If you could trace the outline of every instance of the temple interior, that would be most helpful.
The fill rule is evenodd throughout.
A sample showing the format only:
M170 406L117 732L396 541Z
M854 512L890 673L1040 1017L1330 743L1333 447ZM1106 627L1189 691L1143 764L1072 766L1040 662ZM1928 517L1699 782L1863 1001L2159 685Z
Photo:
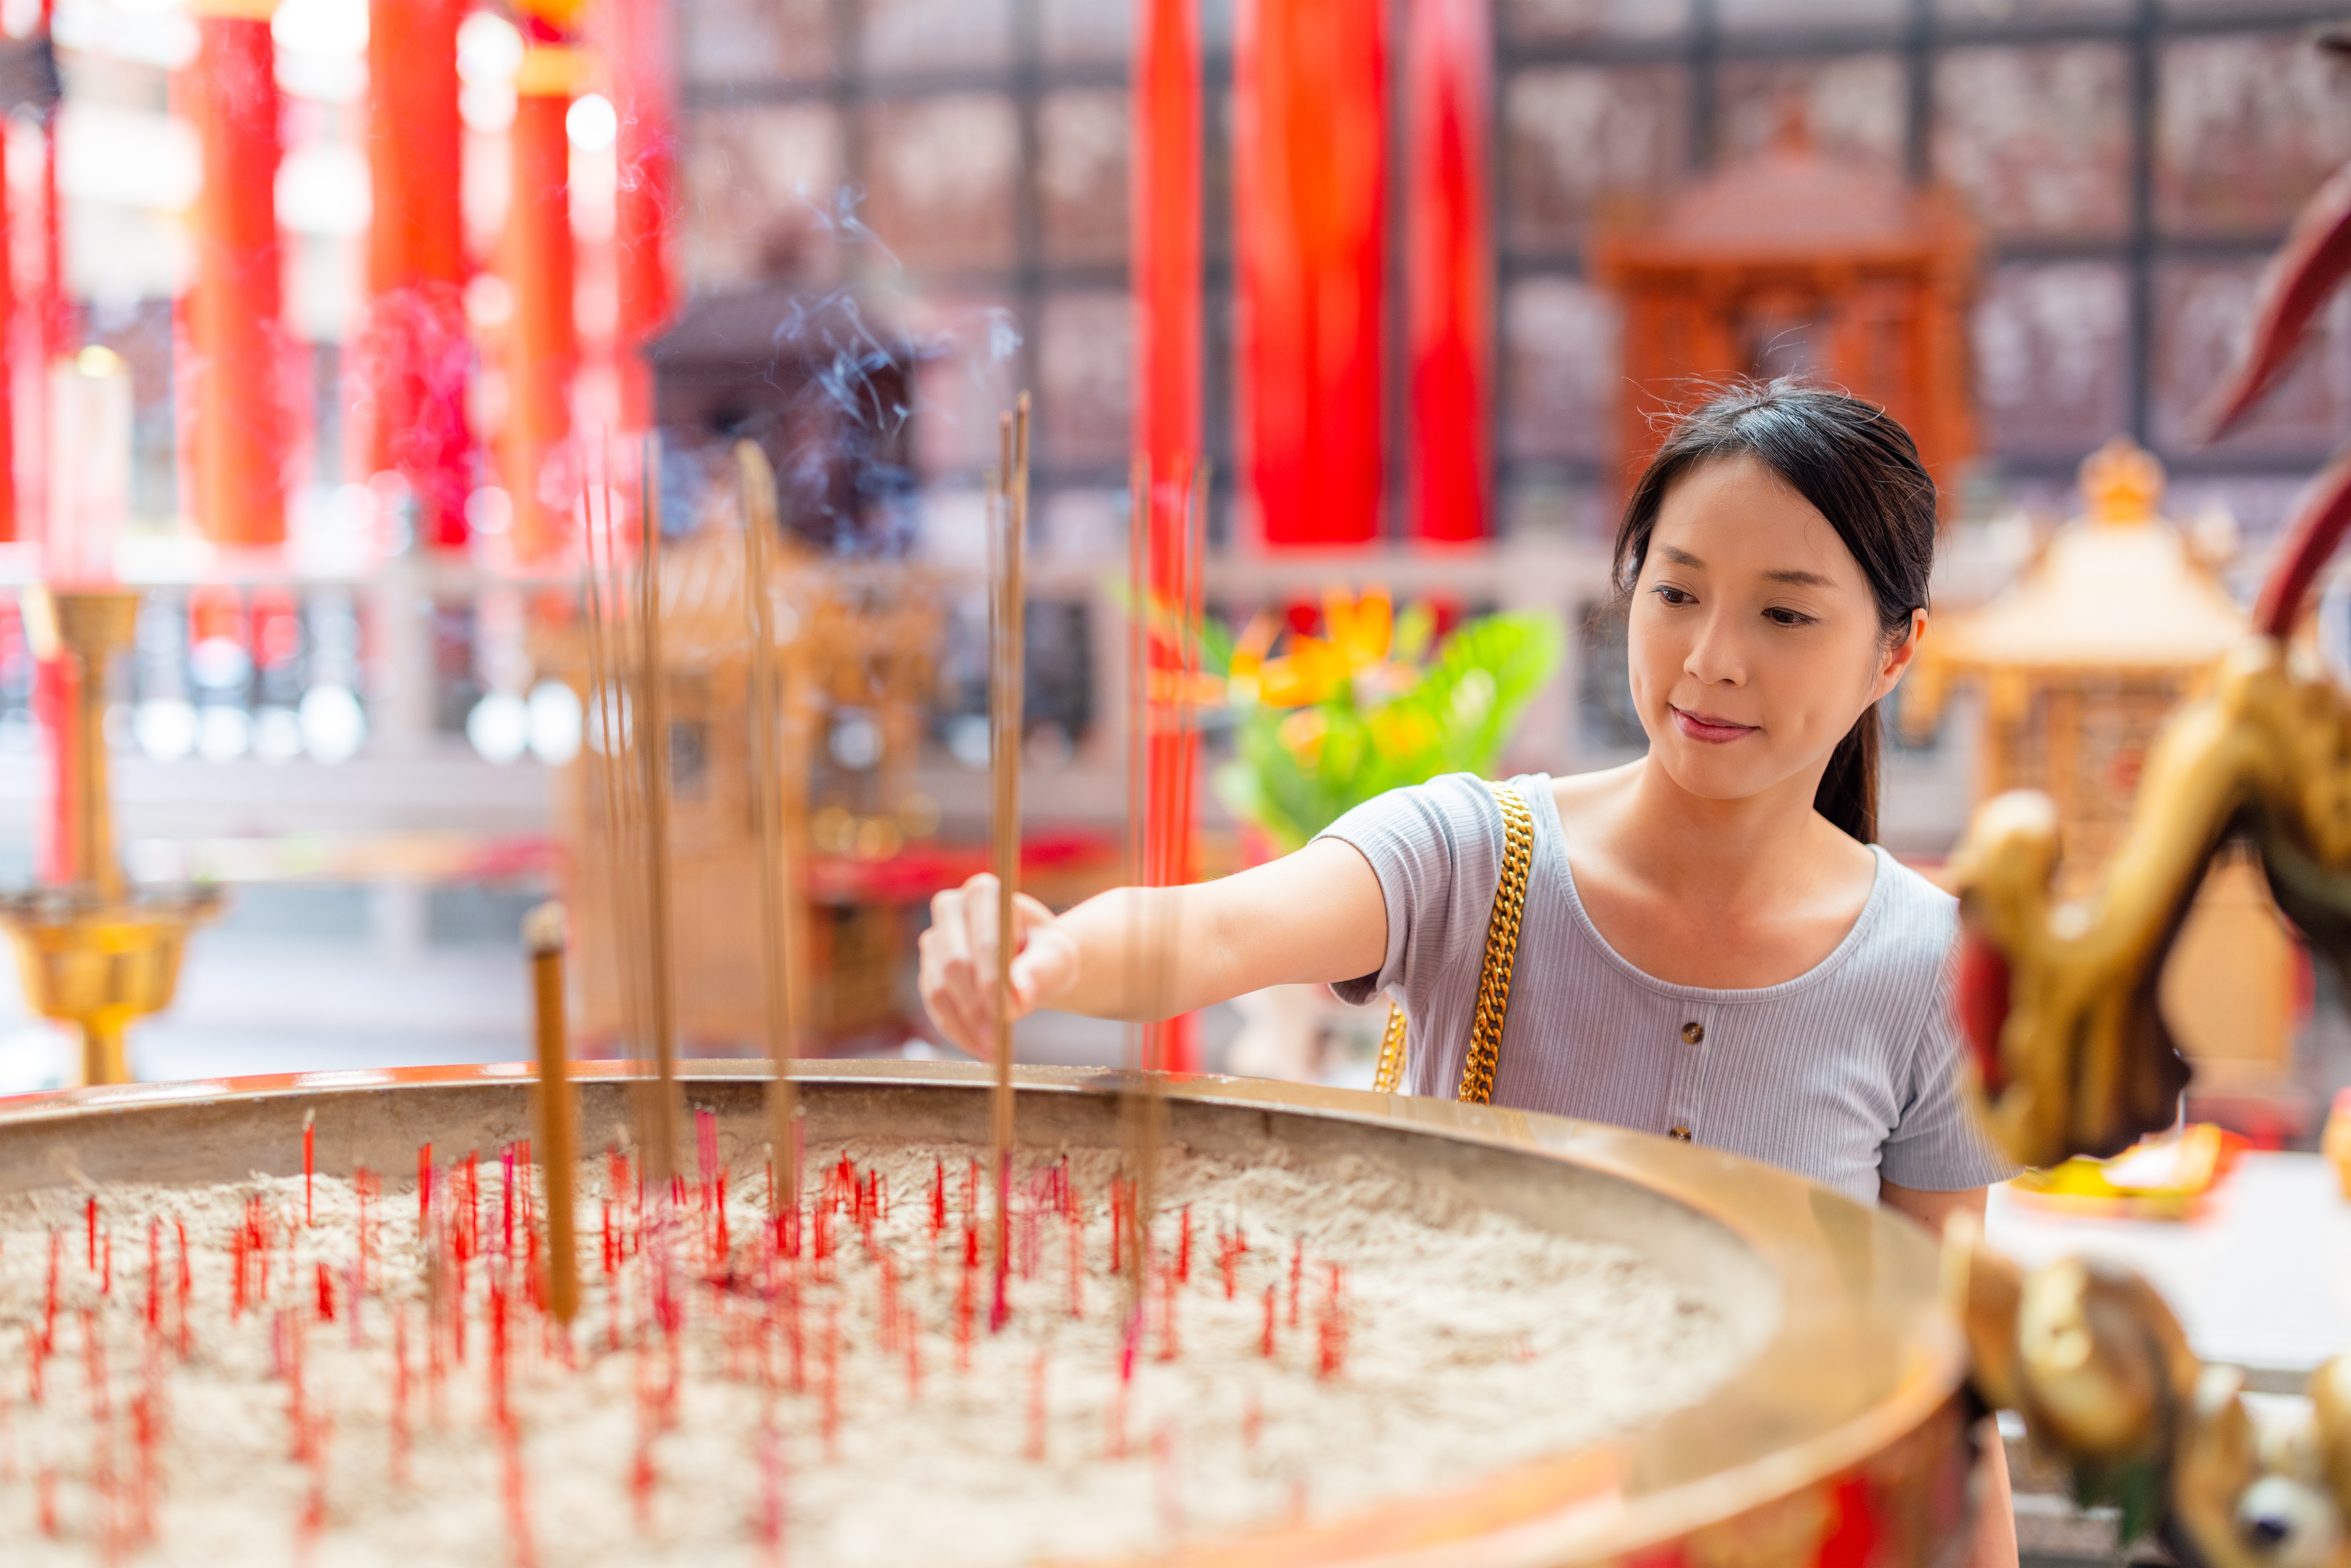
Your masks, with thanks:
M916 992L933 895L997 868L1056 911L1112 887L1217 879L1300 848L1351 806L1445 773L1574 775L1644 757L1610 553L1631 488L1680 413L1729 384L1788 377L1846 391L1901 422L1937 488L1930 632L1881 713L1876 841L1983 915L1961 848L1987 802L2037 792L2056 946L2123 905L2165 738L2266 637L2309 692L2351 680L2351 573L2329 563L2351 427L2351 306L2292 300L2351 226L2351 6L2292 0L0 0L0 1137L110 1083L157 1085L524 1063L550 1039L530 912L559 903L570 942L554 1035L601 1093L654 1053L735 1073L797 1056L851 1075L816 1103L862 1106L855 1072L964 1060ZM2351 1331L2335 1273L2351 1185L2351 997L2308 908L2351 889L2340 869L2287 887L2274 821L2221 814L2128 990L2191 1075L2152 1143L2077 1141L1988 1199L1991 1244L2031 1269L2096 1242L2155 1281L2204 1360L2243 1366L2251 1397L2289 1402ZM1284 984L1141 1028L1046 1009L1012 1031L1021 1064L1281 1081L1286 1094L1394 1087L1389 1007ZM2171 1563L2121 1503L2069 1486L2004 1416L2022 1563ZM1782 1334L1896 1333L1835 1317L1830 1270L1900 1254L1900 1330L1952 1361L1936 1453L1956 1453L1959 1373L1927 1257L1857 1207ZM938 1155L926 1280L971 1346L979 1159L969 1166L962 1302L937 1284L951 1160ZM1600 1204L1628 1246L1678 1169L1636 1151ZM2011 974L2016 943L1966 1080L1999 1098ZM998 1328L1011 1248L1008 1076L998 1106ZM1086 1283L1066 1156L1027 1202L1068 1218L1070 1291ZM1137 1223L1152 1276L1150 1218L1104 1174L1111 1257ZM2283 355L2225 421L2215 398L2261 341ZM1321 1389L1345 1352L1338 1262L1321 1318ZM1677 1239L1657 1291L1731 1277ZM1927 1563L1821 1551L1675 1562ZM727 1137L753 1148L763 1110L737 1084ZM889 1312L900 1281L851 1196ZM731 1268L723 1174L705 1261ZM350 1334L367 1286L364 1166ZM1961 1022L1992 982L1961 966Z

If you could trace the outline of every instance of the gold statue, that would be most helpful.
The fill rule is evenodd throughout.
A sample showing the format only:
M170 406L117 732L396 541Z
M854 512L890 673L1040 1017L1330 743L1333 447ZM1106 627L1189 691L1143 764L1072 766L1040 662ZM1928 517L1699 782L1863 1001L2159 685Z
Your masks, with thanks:
M2022 791L1991 800L1978 815L1952 865L1965 924L1958 1004L1995 1134L2019 1161L2046 1166L2077 1155L2106 1156L2173 1123L2189 1074L2157 1006L2157 978L2210 863L2225 842L2247 840L2262 860L2274 900L2318 953L2351 978L2351 699L2289 640L2320 570L2351 525L2351 458L2337 460L2310 489L2255 606L2253 637L2224 656L2203 689L2174 713L2150 752L2129 827L2093 892L2074 901L2053 892L2059 852L2054 809L2045 797ZM2221 1568L2351 1568L2351 1360L2336 1359L2312 1375L2307 1418L2256 1433L2233 1370L2201 1364L2160 1296L2134 1275L2068 1259L2028 1273L1985 1249L1964 1220L1946 1236L1950 1281L1971 1348L1976 1388L1989 1403L2022 1413L2036 1448L2071 1467L2080 1500L2118 1503L2126 1539L2156 1526L2183 1561ZM2202 429L2215 438L2253 409L2284 372L2313 320L2351 269L2351 167L2345 168L2308 204L2264 282L2250 350L2211 403ZM2126 505L2137 476L2117 471L2112 487Z

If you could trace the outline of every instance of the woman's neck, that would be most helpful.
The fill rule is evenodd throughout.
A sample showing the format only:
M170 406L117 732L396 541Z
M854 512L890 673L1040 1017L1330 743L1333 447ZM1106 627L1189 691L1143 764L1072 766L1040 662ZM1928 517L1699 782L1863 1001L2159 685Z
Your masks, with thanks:
M1813 780L1794 780L1763 796L1727 800L1700 798L1682 789L1652 759L1614 769L1556 779L1554 788L1578 897L1601 936L1619 956L1658 980L1712 988L1753 988L1792 979L1823 961L1843 940L1865 905L1877 872L1872 853L1813 810Z
M1704 900L1734 908L1769 900L1826 872L1834 876L1860 847L1819 817L1813 807L1817 780L1799 776L1760 794L1733 800L1705 799L1682 788L1653 755L1627 768L1605 814L1613 860L1634 868L1655 893L1674 901Z

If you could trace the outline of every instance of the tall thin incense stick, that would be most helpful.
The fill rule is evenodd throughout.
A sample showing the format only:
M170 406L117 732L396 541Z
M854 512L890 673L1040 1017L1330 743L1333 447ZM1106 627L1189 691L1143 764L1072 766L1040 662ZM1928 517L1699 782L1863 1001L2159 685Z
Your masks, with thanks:
M636 861L630 727L626 714L628 676L626 592L618 559L618 538L611 505L610 449L603 451L603 480L590 488L586 507L588 570L585 598L593 717L593 768L601 801L601 866L611 918L610 971L617 977L619 1010L627 1055L643 1051L647 1034L638 956L643 950Z
M798 959L799 949L798 879L790 873L798 860L798 843L786 844L783 803L786 757L774 623L770 559L780 516L774 473L760 447L746 439L736 446L742 497L745 556L744 591L749 653L747 668L747 696L753 801L759 842L761 956L768 1042L773 1074L768 1099L776 1175L775 1207L778 1214L796 1213L799 1204L798 1099L793 1070L801 995Z
M549 1311L559 1321L569 1323L578 1308L577 1244L574 1225L574 1182L577 1164L576 1110L568 1077L568 1040L564 992L565 925L561 905L550 903L535 906L524 919L523 936L532 967L538 1072L535 1111L538 1151L545 1175L547 1203L547 1258L546 1299Z
M644 1136L649 1171L664 1190L679 1169L674 979L668 823L671 783L665 668L663 653L662 554L658 482L659 436L646 436L640 478L640 666L636 734L643 786L643 862L645 898L647 999L657 1078Z
M1028 496L1029 398L1025 392L1000 424L999 499L995 508L996 541L991 646L992 845L998 887L994 1028L996 1075L993 1113L996 1166L995 1267L990 1332L1000 1331L1008 1316L1008 1289L1011 1252L1010 1215L1014 1123L1011 966L1015 955L1014 912L1019 869L1019 775L1025 674L1023 567Z
M1130 643L1128 830L1133 882L1126 932L1126 988L1144 1021L1137 1027L1135 1057L1142 1071L1123 1106L1134 1243L1126 1251L1130 1333L1135 1331L1150 1282L1148 1251L1165 1128L1165 1072L1171 1056L1178 887L1186 878L1174 826L1188 821L1194 805L1189 758L1198 678L1204 580L1207 465L1179 454L1165 481L1165 507L1145 456L1138 453L1132 470L1135 493L1130 539L1131 595L1137 609Z

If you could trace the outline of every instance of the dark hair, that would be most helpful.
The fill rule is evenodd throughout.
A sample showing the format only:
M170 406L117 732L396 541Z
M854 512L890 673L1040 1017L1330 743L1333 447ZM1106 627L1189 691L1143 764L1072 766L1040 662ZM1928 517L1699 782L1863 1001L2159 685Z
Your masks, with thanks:
M1936 489L1907 432L1881 408L1841 392L1787 379L1735 384L1677 420L1630 496L1614 546L1612 573L1617 601L1625 604L1637 581L1663 501L1676 481L1704 464L1745 455L1760 460L1824 517L1865 571L1888 646L1906 635L1914 611L1927 607L1937 531ZM1817 789L1813 806L1830 821L1863 843L1876 839L1880 722L1874 703L1839 742Z

